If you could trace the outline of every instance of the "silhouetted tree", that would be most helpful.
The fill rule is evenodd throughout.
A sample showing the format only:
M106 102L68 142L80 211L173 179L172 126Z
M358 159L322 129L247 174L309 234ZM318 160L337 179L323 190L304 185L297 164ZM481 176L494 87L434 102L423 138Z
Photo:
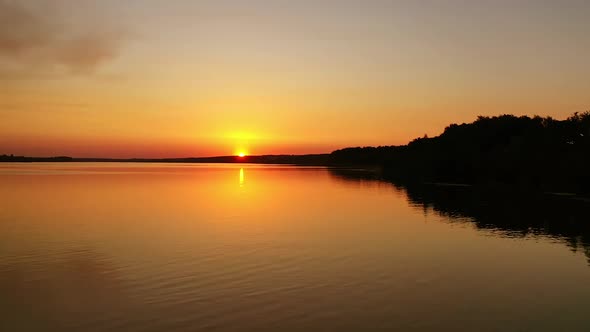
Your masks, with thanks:
M411 178L416 180L475 183L490 183L516 185L546 190L564 190L582 193L590 193L590 177L586 174L590 168L590 112L574 114L565 120L559 121L550 117L502 115L490 117L480 115L473 123L453 124L447 126L441 135L430 138L426 136L412 140L407 145L378 147L348 148L332 152L330 160L334 164L374 164L383 166L385 176L393 178Z

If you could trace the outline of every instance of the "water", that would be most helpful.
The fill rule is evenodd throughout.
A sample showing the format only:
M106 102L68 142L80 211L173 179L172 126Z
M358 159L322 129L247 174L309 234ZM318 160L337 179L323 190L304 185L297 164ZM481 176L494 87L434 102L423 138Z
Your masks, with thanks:
M565 198L542 200L489 198L464 188L428 186L398 186L375 180L358 172L312 167L247 165L127 164L0 164L0 331L362 331L385 330L416 331L465 330L490 331L590 331L590 272L588 244L589 204Z

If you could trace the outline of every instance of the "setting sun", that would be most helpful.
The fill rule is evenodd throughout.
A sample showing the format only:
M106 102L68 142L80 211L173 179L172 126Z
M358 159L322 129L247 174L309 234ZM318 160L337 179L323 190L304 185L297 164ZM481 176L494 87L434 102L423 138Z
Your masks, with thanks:
M244 152L238 152L238 157L245 157L246 155L246 153Z

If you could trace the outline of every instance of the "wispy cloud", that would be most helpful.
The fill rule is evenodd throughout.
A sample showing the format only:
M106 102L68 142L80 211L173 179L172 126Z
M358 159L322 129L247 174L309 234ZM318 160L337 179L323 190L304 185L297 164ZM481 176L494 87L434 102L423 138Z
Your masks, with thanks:
M121 29L110 26L77 26L65 24L62 16L57 15L55 10L25 5L16 1L0 0L0 69L3 76L19 73L35 71L39 74L44 75L48 72L66 72L82 74L91 72L100 66L115 58L120 52L128 36Z

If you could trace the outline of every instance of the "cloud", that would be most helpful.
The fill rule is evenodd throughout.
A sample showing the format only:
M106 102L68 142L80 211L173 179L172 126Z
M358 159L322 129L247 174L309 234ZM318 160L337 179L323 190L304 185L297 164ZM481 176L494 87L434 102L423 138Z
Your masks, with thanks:
M13 73L24 69L29 71L33 69L39 72L56 71L65 70L74 73L89 73L118 56L124 43L127 39L127 35L120 30L109 27L66 24L64 19L51 8L44 8L29 6L13 1L0 0L0 68L5 73Z

